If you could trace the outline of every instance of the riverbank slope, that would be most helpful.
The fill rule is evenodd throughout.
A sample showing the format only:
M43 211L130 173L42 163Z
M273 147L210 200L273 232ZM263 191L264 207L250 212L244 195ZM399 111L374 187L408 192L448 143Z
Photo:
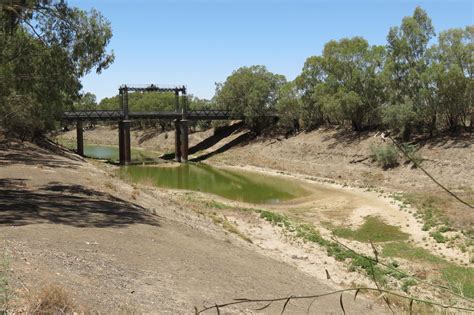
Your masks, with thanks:
M193 306L200 307L237 298L278 297L296 294L314 294L332 291L334 287L303 272L294 267L256 252L249 243L215 225L207 219L173 201L173 192L155 189L151 192L126 183L109 172L67 152L55 154L28 143L11 143L0 150L0 234L3 250L2 275L9 282L3 289L8 290L8 309L13 312L26 310L37 302L42 289L51 285L58 286L69 292L73 302L83 310L97 312L193 313ZM380 307L363 299L353 302L349 296L344 303L345 307L356 313L377 313L384 312ZM333 313L340 312L339 296L318 299L318 310ZM287 312L296 314L305 312L311 300L288 304ZM268 312L279 312L283 304L276 303ZM237 312L252 312L246 308L230 308Z

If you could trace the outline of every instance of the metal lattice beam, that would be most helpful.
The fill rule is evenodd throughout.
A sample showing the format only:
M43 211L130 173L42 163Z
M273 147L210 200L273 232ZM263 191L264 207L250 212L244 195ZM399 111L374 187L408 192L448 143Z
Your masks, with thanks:
M63 121L101 121L120 120L124 118L124 112L120 110L94 110L90 111L72 111L64 112L63 117ZM230 111L222 110L192 110L187 113L187 118L191 120L219 120L242 119L242 117L233 117ZM129 118L137 120L144 119L180 119L183 113L174 111L159 111L155 112L129 112Z
M129 92L182 92L182 93L186 91L186 90L185 86L160 86L152 84L150 85L130 85L132 86L124 85L120 86L119 91L127 90Z

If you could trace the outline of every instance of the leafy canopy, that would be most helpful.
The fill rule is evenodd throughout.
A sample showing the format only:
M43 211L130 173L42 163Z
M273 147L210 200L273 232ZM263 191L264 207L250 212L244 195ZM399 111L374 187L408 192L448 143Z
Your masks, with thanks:
M94 69L99 73L113 62L115 56L105 50L112 36L110 24L96 9L88 12L68 6L65 1L55 0L3 0L0 7L0 83L0 124L7 131L22 137L35 136L56 127L55 123L61 112L79 98L79 93L81 89L80 78Z

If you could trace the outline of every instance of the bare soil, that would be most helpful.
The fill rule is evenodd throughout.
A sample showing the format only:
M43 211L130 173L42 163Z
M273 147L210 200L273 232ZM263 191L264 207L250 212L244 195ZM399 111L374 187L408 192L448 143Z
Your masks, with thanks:
M22 311L38 290L50 284L58 284L72 294L75 303L93 312L110 313L194 313L193 308L244 297L252 298L327 293L337 287L334 282L301 270L296 266L261 252L258 244L251 244L217 226L187 207L181 192L153 189L131 185L113 176L113 166L86 161L68 152L53 153L29 144L11 143L0 150L0 236L9 268L7 274L12 298L9 303L10 311ZM348 295L344 300L345 309L355 314L387 312L382 306L363 298L355 301ZM312 313L340 313L339 296L330 296L319 299ZM290 302L286 312L293 314L305 313L310 301ZM253 313L249 305L227 309L233 312ZM265 313L275 313L281 310L282 302L266 309Z
M315 191L311 197L265 208L317 225L324 237L332 237L326 224L355 228L361 225L368 215L375 216L409 234L409 242L460 265L472 265L471 250L461 251L459 247L438 243L422 228L423 222L414 216L416 209L404 206L390 196L398 192L412 194L435 202L457 230L474 230L474 211L456 201L411 164L400 160L402 165L385 171L370 159L371 147L387 143L376 133L355 134L346 130L320 130L291 137L265 137L253 139L245 129L237 125L222 134L210 130L193 133L190 137L191 158L222 167L231 167L266 173L298 180ZM248 250L250 255L256 255L262 259L269 259L268 268L275 268L272 263L290 268L305 279L334 289L369 283L368 279L360 274L347 272L347 266L326 255L323 248L289 239L285 231L245 212L232 210L251 206L200 193L164 190L140 185L129 185L111 176L114 167L91 161L95 165L83 164L102 175L86 179L82 170L75 180L83 185L136 204L159 215L173 224L183 224L197 233L225 243L224 247L231 246L236 248L234 254L243 260L239 250ZM442 183L471 204L474 200L473 138L471 134L456 138L449 137L417 141L423 159L422 166ZM175 134L135 130L132 134L132 145L165 154L173 151ZM116 145L117 131L106 127L99 127L85 133L86 143ZM183 299L187 301L183 311L189 306L199 304L199 298L208 303L232 297L231 292L240 292L235 288L222 294L212 293L207 301L201 294L196 299L188 290ZM253 291L279 295L283 292L305 292L305 286L257 288ZM414 266L409 260L401 265L407 270L430 274L429 266ZM361 252L371 254L372 248L359 242L346 240L347 244ZM231 207L214 212L205 205L216 199ZM72 131L61 135L62 140L74 141L76 134ZM126 235L135 238L134 233L129 232L136 224L126 225ZM197 263L216 268L207 261L198 258ZM304 307L298 303L293 313L300 313ZM246 272L239 268L233 275ZM175 302L168 310L177 310ZM328 281L326 271L332 276ZM279 278L277 270L274 280ZM222 279L228 279L223 275L218 275ZM255 288L255 283L249 286Z

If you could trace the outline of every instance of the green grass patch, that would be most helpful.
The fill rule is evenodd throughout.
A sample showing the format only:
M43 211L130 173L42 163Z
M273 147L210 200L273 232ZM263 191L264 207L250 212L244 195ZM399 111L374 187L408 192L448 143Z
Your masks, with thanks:
M391 243L384 244L382 254L388 257L397 257L402 258L413 261L434 263L435 264L439 264L445 261L441 258L434 255L424 248L416 247L410 244L403 242L393 242Z
M441 272L445 281L447 281L452 289L457 292L462 294L470 298L474 298L474 268L464 267L455 265L451 263L447 263L446 266L441 269Z
M455 291L471 298L474 297L474 269L465 267L458 266L432 254L427 250L413 246L407 243L400 241L408 238L407 234L400 232L398 228L382 223L379 218L367 217L365 224L355 231L349 230L351 238L360 232L362 236L357 236L358 239L364 241L371 239L367 235L371 237L376 236L373 241L387 242L395 239L397 241L384 244L382 255L388 257L397 257L409 260L423 262L427 262L438 266L443 280ZM313 225L294 222L285 215L265 210L256 210L260 215L260 217L274 224L285 228L296 233L296 237L302 238L304 241L316 243L320 245L326 249L328 256L332 256L339 261L349 261L349 271L363 271L371 278L375 278L378 283L382 285L386 284L388 277L403 281L401 289L407 292L411 286L416 285L416 281L405 276L402 272L386 268L352 252L333 241L327 240L323 238ZM398 264L395 260L389 264L394 268L398 268ZM380 235L384 233L389 235Z
M436 266L440 271L443 281L447 283L453 290L470 298L474 298L474 268L460 266L434 255L427 250L422 248L416 247L410 244L402 242L394 242L385 244L382 252L382 256L403 258L411 261L426 262Z
M384 242L393 241L404 240L408 239L409 235L403 232L397 227L387 224L377 217L369 216L366 217L364 222L358 229L354 230L349 228L339 227L334 229L333 231L336 236L345 238L352 239L363 242Z
M256 211L260 213L260 217L273 224L282 227L290 228L293 226L287 216L277 213L265 210L258 210Z
M371 278L375 278L379 284L385 284L387 275L398 279L401 278L401 273L386 269L378 265L378 264L347 249L335 242L323 238L313 225L305 223L300 223L292 221L285 215L265 210L256 210L260 215L260 217L274 224L296 233L296 237L300 238L306 242L310 242L318 244L326 249L328 256L333 257L338 261L349 261L349 271L355 271L359 270L364 272Z

